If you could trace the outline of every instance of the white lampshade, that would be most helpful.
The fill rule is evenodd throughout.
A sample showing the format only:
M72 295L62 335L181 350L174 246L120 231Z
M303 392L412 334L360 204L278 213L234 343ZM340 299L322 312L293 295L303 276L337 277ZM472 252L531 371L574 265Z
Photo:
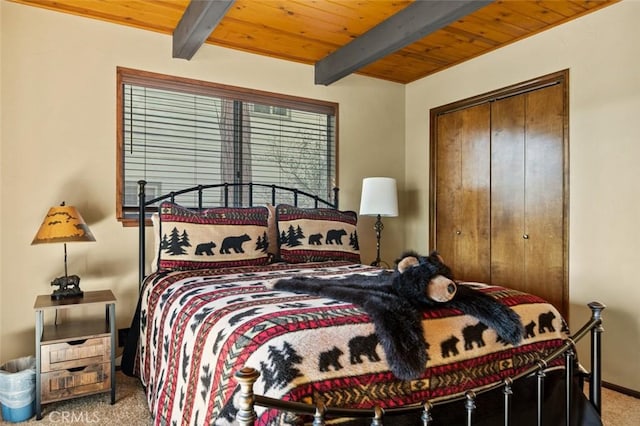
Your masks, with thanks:
M398 216L397 191L395 179L386 177L371 177L363 179L360 209L360 215L371 216L382 216L393 217Z

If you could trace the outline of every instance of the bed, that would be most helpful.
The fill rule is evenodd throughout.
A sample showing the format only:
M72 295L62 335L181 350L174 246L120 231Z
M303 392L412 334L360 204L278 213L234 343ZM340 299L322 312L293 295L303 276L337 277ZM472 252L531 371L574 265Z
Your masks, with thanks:
M603 305L593 301L591 321L572 334L556 309L537 296L483 283L457 283L477 289L512 308L521 317L526 336L518 346L507 344L474 318L446 305L421 313L428 361L421 375L408 379L398 379L372 321L362 306L322 296L281 291L273 283L294 277L348 278L354 274L380 274L382 269L360 263L356 213L338 210L338 191L334 190L332 202L303 191L273 185L245 184L201 185L147 200L144 181L140 182L139 198L140 250L140 296L123 358L123 371L141 379L155 424L213 425L384 424L395 425L600 424L600 343ZM589 372L578 362L574 343L585 336L591 336L591 367ZM152 210L159 211L154 221L153 270L148 269L145 225ZM589 399L582 392L584 378L589 380ZM185 195L188 203L178 201Z

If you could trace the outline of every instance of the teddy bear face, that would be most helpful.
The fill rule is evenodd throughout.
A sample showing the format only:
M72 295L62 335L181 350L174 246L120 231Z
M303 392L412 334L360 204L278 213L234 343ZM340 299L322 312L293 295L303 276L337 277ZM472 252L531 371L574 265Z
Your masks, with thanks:
M417 306L431 306L437 303L442 303L450 300L456 295L457 287L453 279L451 271L449 267L443 263L442 259L435 251L426 257L417 255L412 252L408 252L398 261L397 272L392 284L395 291Z

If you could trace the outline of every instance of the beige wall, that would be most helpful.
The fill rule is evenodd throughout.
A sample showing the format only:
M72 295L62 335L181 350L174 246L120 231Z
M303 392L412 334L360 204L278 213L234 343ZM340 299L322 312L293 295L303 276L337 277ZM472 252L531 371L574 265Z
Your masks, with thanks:
M63 201L78 207L97 239L95 243L69 244L69 273L81 275L83 290L111 288L118 298L117 327L128 327L137 297L137 228L123 228L115 219L115 168L116 146L115 73L117 65L238 86L338 102L340 106L339 138L340 142L339 186L342 208L358 210L362 177L374 175L395 176L401 186L404 178L404 89L402 85L356 76L348 77L329 87L315 86L312 67L204 45L191 61L171 59L171 36L163 35L2 1L0 31L2 55L1 80L1 193L0 230L2 234L0 276L0 362L34 352L34 314L32 309L35 296L52 292L49 281L63 272L63 247L59 245L29 245L48 208ZM404 244L398 219L390 219L386 221L384 249L393 257ZM368 218L362 220L360 232L364 260L370 262L375 256L373 221Z
M640 317L638 313L640 290L636 273L640 258L640 170L637 163L640 158L640 60L637 43L640 38L640 2L627 0L582 18L409 85L406 96L406 167L405 196L413 201L406 218L406 244L426 251L428 243L428 176L429 110L434 107L564 69L570 69L570 296L571 305L570 326L575 329L591 314L583 305L594 300L606 303L604 345L604 380L638 391L640 387ZM585 347L581 346L581 356L587 360Z

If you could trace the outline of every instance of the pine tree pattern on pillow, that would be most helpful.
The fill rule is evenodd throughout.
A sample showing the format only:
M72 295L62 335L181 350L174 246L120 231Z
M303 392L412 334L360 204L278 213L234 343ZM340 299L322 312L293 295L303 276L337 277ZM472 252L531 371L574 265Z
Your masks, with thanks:
M285 204L281 204L276 207L276 217L279 235L280 257L285 262L292 263L318 262L336 260L350 261L354 263L360 263L360 255L357 231L357 214L352 211L341 211L333 209L317 208L313 209L301 208Z

